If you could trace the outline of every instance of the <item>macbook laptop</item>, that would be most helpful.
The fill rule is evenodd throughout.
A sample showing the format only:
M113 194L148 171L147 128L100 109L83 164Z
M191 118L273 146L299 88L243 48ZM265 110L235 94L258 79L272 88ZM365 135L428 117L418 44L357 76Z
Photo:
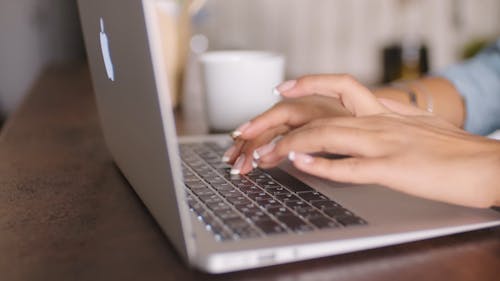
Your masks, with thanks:
M78 0L90 68L104 137L117 165L187 264L207 272L219 273L266 266L351 252L500 225L500 213L490 209L473 209L417 198L379 186L345 184L326 181L300 173L287 163L271 170L257 169L245 176L230 176L230 166L220 161L223 151L232 141L226 136L200 136L184 138L177 137L170 98L162 48L159 39L161 33L151 13L160 0Z

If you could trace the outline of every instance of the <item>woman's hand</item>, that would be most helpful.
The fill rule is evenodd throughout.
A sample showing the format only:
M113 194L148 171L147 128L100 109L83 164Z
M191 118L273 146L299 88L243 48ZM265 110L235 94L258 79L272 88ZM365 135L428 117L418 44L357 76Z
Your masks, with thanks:
M500 204L500 142L469 134L447 122L420 109L388 100L376 100L369 91L355 91L360 87L356 81L350 81L354 87L345 86L341 93L334 91L319 91L325 95L340 98L342 102L356 117L340 117L315 120L290 132L275 144L267 145L259 159L259 166L265 168L275 166L288 155L298 169L310 174L336 181L366 184L370 183L381 184L406 193L426 198L457 204L476 207L487 207ZM310 155L319 152L346 155L348 158L334 160ZM288 97L306 95L303 91L291 89L281 94ZM350 94L354 92L359 93L354 100Z
M248 173L252 168L252 161L255 165L253 158L255 149L270 142L277 137L286 134L291 130L301 126L315 119L338 116L349 116L350 112L345 109L340 103L338 99L322 96L315 95L289 99L285 99L275 105L270 109L251 120L244 131L244 135L238 136L233 146L228 149L224 155L224 161L231 163L235 163L235 168L238 173Z
M223 160L234 165L232 172L236 174L249 172L255 164L259 157L259 152L266 153L270 145L262 146L279 136L284 134L313 120L320 118L339 116L358 116L386 112L386 108L378 102L368 89L358 82L350 75L340 74L342 75L309 75L296 80L287 81L278 86L275 91L286 99L264 113L236 129L232 134L236 139L235 144L228 149L224 155Z

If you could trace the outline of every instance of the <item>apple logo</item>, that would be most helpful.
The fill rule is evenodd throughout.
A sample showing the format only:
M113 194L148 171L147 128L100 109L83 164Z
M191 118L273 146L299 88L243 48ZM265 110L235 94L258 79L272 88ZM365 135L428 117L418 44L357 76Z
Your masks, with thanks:
M109 48L109 42L108 37L104 30L104 22L102 16L100 19L100 41L102 54L104 61L105 66L107 75L110 80L114 82L114 69Z

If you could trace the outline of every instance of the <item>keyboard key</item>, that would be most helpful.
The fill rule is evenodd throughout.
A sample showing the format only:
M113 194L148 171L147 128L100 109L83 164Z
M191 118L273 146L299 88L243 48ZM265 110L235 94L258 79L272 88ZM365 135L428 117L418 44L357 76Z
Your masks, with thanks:
M273 169L266 170L272 177L274 179L282 185L285 186L293 192L297 193L300 192L310 191L314 191L314 189L313 189L304 183L293 177L289 174L285 172L278 168Z
M190 182L185 182L185 183L190 189L197 188L207 188L206 184L200 180L196 179L198 180L188 181Z
M242 192L246 194L251 193L258 193L263 191L258 187L253 185L251 186L244 186L238 189Z
M197 202L191 205L191 209L197 214L198 214L198 215L204 211L205 211L205 208L201 203Z
M293 209L297 209L306 207L310 207L306 202L302 201L289 201L285 202L285 204L286 206Z
M266 183L260 184L260 183L258 184L264 188L264 189L277 188L282 188L282 186L277 183Z
M229 179L231 177L230 172L232 168L230 167L224 167L222 168L217 168L217 171L223 175L225 177L223 178Z
M237 235L241 238L255 238L260 236L260 233L255 229L249 226L250 227L242 228L241 228L235 231Z
M249 187L255 185L252 183L247 181L243 182L239 181L241 182L236 183L232 183L238 188Z
M268 179L266 180L270 179L269 177L262 172L260 171L256 172L252 172L248 174L247 173L247 177L253 180L257 180L259 179L263 180Z
M200 182L199 178L193 174L191 173L186 172L185 174L184 172L184 182L187 183L196 182Z
M290 201L302 201L297 196L290 193L286 194L276 195L275 197L279 200L283 202Z
M209 213L210 212L206 212L200 215L200 216L207 226L208 225L216 224L216 220L215 216Z
M271 220L262 220L260 221L255 222L255 225L261 229L265 234L274 234L286 232L284 231L286 230L277 223Z
M323 210L325 214L326 214L329 216L334 218L339 217L349 216L353 216L353 215L350 211L346 209L341 207L336 207L338 208L332 208Z
M257 204L260 206L265 208L266 209L271 208L284 206L280 202L271 198L272 199L264 199L256 200Z
M237 219L241 219L241 217L239 214L232 210L226 210L228 211L219 212L215 214L223 221L223 222L227 224L227 222L233 220Z
M299 193L299 195L301 198L308 202L315 201L329 200L327 197L322 194L318 192L303 192Z
M341 205L332 201L326 200L322 200L318 201L314 201L310 203L315 207L319 209L325 209L336 208L341 207Z
M226 203L222 201L219 201L219 202L208 204L207 205L208 208L215 212L224 210L231 209L231 207Z
M267 211L274 216L278 217L283 216L288 216L292 215L292 212L288 209L284 207L270 207L272 208L268 208Z
M211 198L203 202L208 206L209 205L218 204L222 202L223 202L221 198L217 197L212 197L214 198Z
M354 216L345 216L341 217L336 217L335 219L340 223L345 226L359 225L366 224L366 221L358 217Z
M311 227L307 225L308 224L298 217L294 215L290 215L292 216L285 216L279 217L279 221L285 224L286 226L294 231L306 231L311 230Z
M275 196L279 195L292 194L288 190L282 187L272 187L270 188L265 188L265 191L271 194L271 195L275 195Z
M251 192L246 195L251 199L256 201L259 200L267 199L269 200L273 198L266 193L266 192L261 191L259 192Z
M298 208L296 211L300 216L306 219L309 219L315 217L322 217L325 216L318 211L314 209L310 208Z
M231 197L237 197L241 196L241 193L237 190L233 188L229 190L219 190L219 193L226 198Z
M328 218L323 216L324 217L314 217L309 219L309 222L317 227L321 229L329 228L333 228L338 227L338 224L336 223L332 220Z
M222 221L231 229L234 231L241 230L241 229L249 227L249 223L244 219L240 217L236 217L232 218L228 218Z
M228 184L223 178L219 177L214 177L214 178L207 180L212 186L217 185L227 184L228 186Z
M228 184L229 183L224 183L222 184L214 184L212 185L215 189L219 191L219 192L224 191L234 190L234 187Z
M220 233L224 231L224 229L222 225L218 223L213 223L215 224L207 225L208 226L210 231L211 231L215 234Z
M248 204L252 202L245 197L243 196L239 196L237 197L228 197L227 200L231 203L235 205L237 205Z
M205 192L208 194L199 195L200 200L203 202L204 202L214 199L219 199L219 196L214 193L211 191L209 192Z
M236 204L234 205L236 209L245 214L254 212L259 211L260 211L260 207L259 209L255 204L251 203L247 203L249 204Z
M257 211L252 213L246 214L248 219L249 218L252 222L256 222L262 220L269 220L271 219L270 216L261 211Z

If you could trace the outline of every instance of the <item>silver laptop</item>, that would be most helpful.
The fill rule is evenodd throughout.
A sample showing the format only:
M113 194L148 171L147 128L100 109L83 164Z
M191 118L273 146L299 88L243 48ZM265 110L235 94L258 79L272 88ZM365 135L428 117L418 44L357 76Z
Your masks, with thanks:
M500 225L500 213L490 209L472 209L412 197L383 187L350 185L326 181L299 173L287 164L268 171L258 169L246 176L231 176L227 165L220 161L221 154L230 142L227 136L204 136L185 138L177 138L168 89L168 82L157 27L150 13L158 0L78 0L88 57L104 136L116 163L175 247L189 265L211 273L219 273L266 266L362 250Z

